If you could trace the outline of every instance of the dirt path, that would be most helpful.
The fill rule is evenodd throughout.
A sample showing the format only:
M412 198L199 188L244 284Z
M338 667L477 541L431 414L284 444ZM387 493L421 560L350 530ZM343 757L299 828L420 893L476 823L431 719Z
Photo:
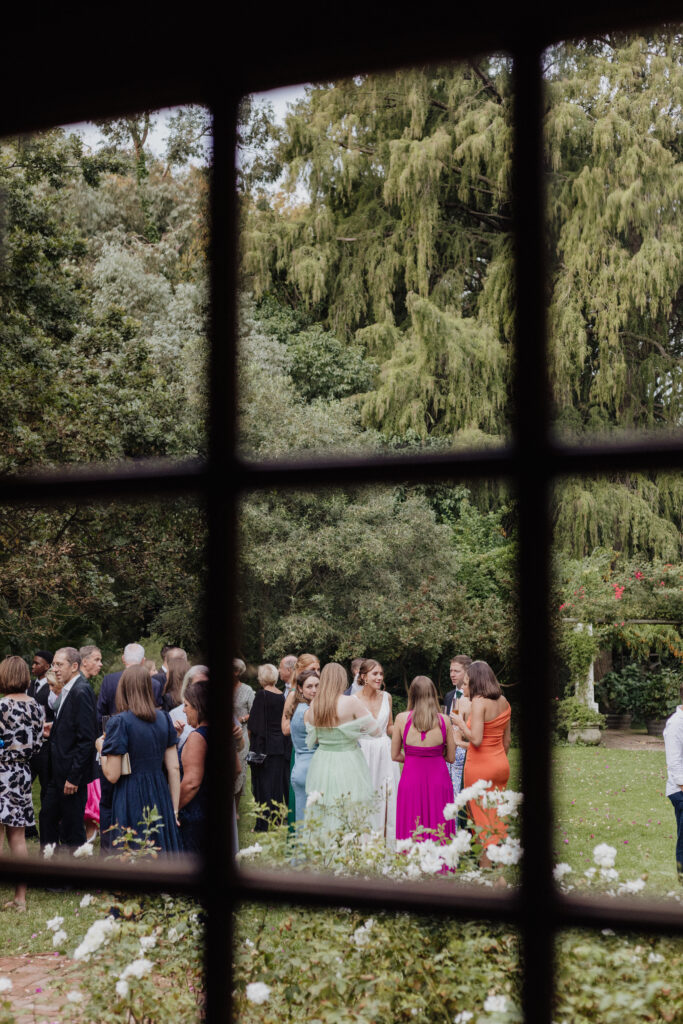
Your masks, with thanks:
M53 983L59 976L65 963L71 964L72 960L58 954L45 953L0 957L0 976L9 978L12 982L12 991L8 994L17 1022L31 1022L37 1024L61 1024L61 1009L64 1003L64 997L54 990ZM74 978L74 988L78 987Z
M664 751L664 741L662 736L651 736L644 732L636 732L632 730L605 729L602 736L602 746L611 749L648 750Z

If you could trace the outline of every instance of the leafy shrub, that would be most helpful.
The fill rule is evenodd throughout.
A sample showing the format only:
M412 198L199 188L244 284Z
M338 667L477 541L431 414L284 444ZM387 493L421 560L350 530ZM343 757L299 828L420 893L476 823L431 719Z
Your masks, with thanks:
M560 734L565 736L570 729L603 728L605 723L604 715L594 710L574 697L568 697L558 703L557 708L557 729Z
M655 672L647 672L643 674L641 685L633 690L631 699L634 714L640 719L655 718L665 718L674 712L680 701L680 688L683 681L683 673L674 669L665 667Z
M630 664L620 671L613 671L606 674L595 686L595 695L600 704L608 713L623 714L633 712L635 695L642 689L646 674L642 666L638 664Z

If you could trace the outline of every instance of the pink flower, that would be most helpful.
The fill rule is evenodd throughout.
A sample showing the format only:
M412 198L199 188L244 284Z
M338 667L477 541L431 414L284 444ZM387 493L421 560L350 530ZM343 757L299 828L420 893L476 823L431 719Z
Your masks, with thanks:
M639 580L644 578L644 574L639 570L637 570L634 574L635 578Z

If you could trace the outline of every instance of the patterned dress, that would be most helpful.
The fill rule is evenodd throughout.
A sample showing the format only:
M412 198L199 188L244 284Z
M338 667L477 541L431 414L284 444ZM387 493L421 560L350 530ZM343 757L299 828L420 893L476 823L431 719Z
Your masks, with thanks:
M0 738L3 742L0 752L0 824L15 827L30 827L36 823L32 801L30 758L39 750L43 743L44 708L33 698L24 699L0 698Z

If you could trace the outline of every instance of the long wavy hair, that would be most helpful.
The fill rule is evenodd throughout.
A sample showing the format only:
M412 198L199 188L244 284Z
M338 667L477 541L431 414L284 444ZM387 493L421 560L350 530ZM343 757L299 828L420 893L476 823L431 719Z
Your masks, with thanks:
M314 722L316 727L329 728L336 726L339 722L337 711L338 698L343 694L348 685L348 679L346 671L343 666L337 663L329 663L322 669L318 690L311 706L313 710Z
M411 682L408 694L408 710L413 712L412 725L420 732L427 732L439 725L439 715L440 709L439 700L436 688L432 680L425 676L417 676Z

